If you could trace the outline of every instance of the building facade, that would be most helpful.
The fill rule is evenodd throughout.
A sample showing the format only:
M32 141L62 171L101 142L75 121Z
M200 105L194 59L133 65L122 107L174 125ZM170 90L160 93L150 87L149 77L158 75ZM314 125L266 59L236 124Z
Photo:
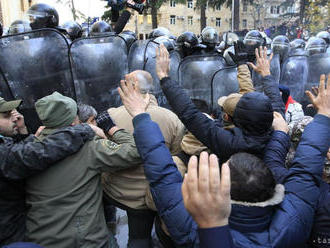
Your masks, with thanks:
M246 0L240 0L240 21L239 30L249 30L261 27L277 26L284 22L287 22L295 20L289 15L284 14L295 13L300 10L298 3L288 6L285 5L286 0L255 0L252 5ZM169 29L173 35L177 36L186 31L191 31L197 34L200 34L200 9L196 8L196 0L187 0L186 4L180 4L173 0L169 0L158 10L158 25ZM206 19L207 26L211 26L217 29L221 33L231 30L231 9L225 5L214 7L208 7L206 13L207 21ZM152 29L152 19L150 14L146 15L139 15L135 12L126 28L134 31L138 33L140 39L146 39L151 31Z
M0 20L4 27L9 27L13 21L21 19L26 19L25 14L25 13L29 8L32 4L34 4L35 0L0 0Z

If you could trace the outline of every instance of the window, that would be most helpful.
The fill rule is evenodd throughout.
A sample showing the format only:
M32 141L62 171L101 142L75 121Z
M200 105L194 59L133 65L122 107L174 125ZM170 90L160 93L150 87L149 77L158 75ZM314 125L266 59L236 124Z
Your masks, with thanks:
M221 4L217 4L216 6L216 10L219 11L221 10Z
M174 0L170 0L170 7L176 7L176 1Z
M192 0L188 0L187 2L188 6L187 4L188 8L193 8L193 1Z
M152 24L152 15L147 15L147 22L148 24Z
M243 12L247 12L248 6L248 4L247 0L244 0L243 3Z
M193 25L193 17L192 16L188 16L188 25Z
M170 23L171 25L175 25L176 23L176 16L175 15L171 15L170 18Z
M138 15L138 22L139 24L143 24L144 22L144 16L142 15Z
M144 34L139 34L139 39L142 40L144 39Z
M221 27L221 18L216 18L216 27Z
M280 6L271 6L270 11L271 14L279 14L280 12Z
M243 28L245 28L246 30L247 26L247 20L245 19L243 19Z

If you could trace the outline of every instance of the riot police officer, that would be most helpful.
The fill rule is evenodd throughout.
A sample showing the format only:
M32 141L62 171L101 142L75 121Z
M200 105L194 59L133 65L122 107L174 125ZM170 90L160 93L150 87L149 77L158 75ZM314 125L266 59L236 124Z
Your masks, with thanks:
M90 35L95 37L105 35L111 34L115 34L112 29L111 25L104 21L98 21L93 24L91 28L91 32Z
M279 35L274 38L271 46L272 50L275 55L278 54L280 58L280 63L282 64L288 55L290 48L290 43L289 38L283 35Z
M71 41L74 41L76 39L81 38L83 30L80 24L74 21L66 21L61 27L66 30L67 36Z
M159 27L155 29L151 31L151 32L148 37L149 39L153 39L161 36L165 36L170 37L171 35L170 31L166 28L162 27Z
M58 13L56 9L46 4L40 3L31 6L27 12L28 15L30 19L30 25L32 29L33 30L45 28L58 28L59 22L59 17Z
M8 33L8 35L12 35L20 33L28 32L32 30L28 21L22 20L17 20L13 22L9 28Z
M178 50L182 58L195 54L196 52L199 53L201 49L205 49L207 47L204 45L200 44L198 37L192 32L186 31L188 32L185 32L178 37L176 42L177 46L177 50Z
M316 37L312 37L308 40L307 44L306 49L309 56L313 56L311 55L326 53L327 47L326 41L324 39Z
M261 46L265 46L266 42L265 38L262 35L258 30L252 30L247 33L243 41L244 44L249 54L253 54L255 53L255 49L260 47Z
M201 37L202 42L201 43L206 46L206 49L202 49L203 53L208 54L218 54L216 47L219 43L219 35L217 31L217 30L212 27L207 27L202 30Z

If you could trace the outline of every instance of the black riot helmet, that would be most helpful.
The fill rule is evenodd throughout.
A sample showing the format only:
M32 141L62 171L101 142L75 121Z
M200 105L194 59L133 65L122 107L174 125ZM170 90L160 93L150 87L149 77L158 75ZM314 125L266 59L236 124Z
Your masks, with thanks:
M166 28L162 27L159 27L153 30L152 31L149 35L148 37L149 39L153 39L158 37L165 36L170 37L171 35L170 31Z
M324 39L316 37L311 37L308 41L306 47L307 52L309 56L311 56L315 54L320 54L325 53L327 49L327 45Z
M306 43L303 39L296 39L291 42L290 43L290 49L305 49Z
M118 35L124 39L128 47L129 49L131 45L137 40L137 36L135 32L127 30L126 30L122 32Z
M203 44L207 45L207 47L211 47L214 48L218 43L219 45L219 35L217 30L212 27L205 27L202 31L201 35L202 43Z
M44 28L54 28L58 26L59 24L59 17L58 13L55 8L52 7L46 4L40 3L39 4L35 4L28 9L27 13L30 19L30 25L33 30Z
M11 35L17 34L20 33L28 32L32 30L29 22L24 20L15 20L11 25L8 30L8 34Z
M175 46L175 42L173 40L166 36L162 36L160 37L159 37L153 40L155 42L159 44L163 44L167 49L169 51L174 50Z
M325 41L328 47L330 44L330 33L327 31L322 31L318 33L316 37L321 38L324 40L325 40Z
M98 21L93 24L91 28L91 32L90 35L93 36L100 36L112 33L113 31L111 25L104 21Z
M291 56L296 55L305 55L305 50L306 42L302 39L296 39L291 42L290 43L290 54Z
M279 35L274 38L271 46L274 54L279 54L282 61L283 61L286 56L288 55L290 48L290 44L289 40L286 36L282 35Z
M255 49L261 46L267 45L266 44L265 38L262 35L258 30L252 30L247 33L243 41L244 44L247 49L248 49L249 53L254 53Z
M67 34L72 41L81 37L82 35L82 28L80 24L74 21L67 21L60 27L63 28L66 32Z
M222 41L225 43L226 47L227 48L231 46L234 46L235 42L237 42L239 39L238 35L232 32L228 32L224 33L222 37Z
M205 48L205 46L201 45L197 36L192 32L186 31L188 32L185 32L178 37L176 41L177 46L183 53L183 55L184 57L192 54L195 48Z

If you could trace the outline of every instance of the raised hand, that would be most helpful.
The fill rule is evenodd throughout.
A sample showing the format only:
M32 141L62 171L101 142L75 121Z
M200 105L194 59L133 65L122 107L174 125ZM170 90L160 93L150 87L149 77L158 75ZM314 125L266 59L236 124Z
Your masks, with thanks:
M182 187L182 193L185 206L188 211L192 216L199 226L201 228L209 228L227 225L229 216L231 211L230 191L231 185L229 165L223 164L221 172L221 180L220 177L220 170L217 157L214 154L209 156L207 152L202 152L200 156L199 166L196 156L191 157L188 166L188 174L185 175L184 181Z
M327 82L327 88L326 85L326 77L323 73L320 78L320 83L318 89L319 90L313 89L313 92L317 94L315 95L310 91L306 91L306 94L309 98L313 105L316 110L317 108L318 113L326 116L330 118L330 89L329 85L330 81L330 74L328 75Z
M168 77L170 68L170 61L169 54L166 48L162 43L159 48L156 48L156 71L158 76L160 80L166 77Z
M274 116L273 123L272 125L274 130L281 131L287 133L289 132L289 128L285 120L281 114L277 112L274 112Z
M123 103L126 109L131 116L134 117L139 114L146 112L146 110L148 106L150 101L150 97L148 93L144 95L141 94L138 81L136 75L134 74L129 74L125 76L125 80L121 80L121 87L118 87L118 91L122 100Z
M270 75L270 64L273 57L273 55L272 53L268 59L267 52L267 48L265 47L261 47L258 49L257 47L255 51L256 59L256 65L252 64L254 63L249 63L247 64L253 68L253 70L254 70L263 77Z

